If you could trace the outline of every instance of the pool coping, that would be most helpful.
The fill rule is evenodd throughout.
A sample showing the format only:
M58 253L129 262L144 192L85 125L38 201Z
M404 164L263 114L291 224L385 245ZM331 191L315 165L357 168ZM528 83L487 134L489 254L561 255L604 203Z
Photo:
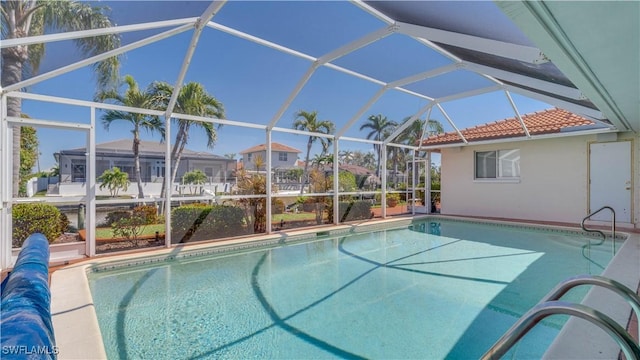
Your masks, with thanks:
M555 232L581 233L592 236L574 227L473 218L457 217L430 214L418 216L392 218L326 227L310 228L242 238L177 246L141 252L94 258L68 266L53 273L51 280L51 311L56 341L59 351L58 359L107 359L87 276L91 272L107 271L117 268L147 264L178 258L213 255L224 252L273 247L307 241L323 237L329 237L405 227L417 221L428 219L439 219L469 223L487 223L501 226L519 228L530 228ZM640 235L619 233L628 238L602 275L613 278L636 290L640 279L640 270L628 272L623 271L635 257L636 261L635 265L640 267ZM565 326L548 351L552 359L558 357L567 358L561 350L567 346L563 343L576 343L573 332L564 329L568 327L585 328L570 321ZM603 297L608 298L605 289L591 289L582 303L596 305L609 304ZM631 309L623 300L621 305L616 307L616 314L606 313L625 326ZM622 253L625 262L619 265L617 259ZM577 350L585 350L585 345L576 344ZM616 346L614 357L609 356L604 358L616 358L619 350ZM593 356L579 356L578 358L593 358ZM613 353L608 345L607 354ZM623 312L624 304L627 309Z

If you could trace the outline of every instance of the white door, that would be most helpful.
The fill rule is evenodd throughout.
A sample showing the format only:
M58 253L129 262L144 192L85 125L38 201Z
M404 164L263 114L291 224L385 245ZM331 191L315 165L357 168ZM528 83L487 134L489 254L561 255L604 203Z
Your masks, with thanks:
M589 202L590 206L589 213L597 210L603 206L610 206L616 211L616 222L631 223L631 201L632 197L631 170L631 141L625 141L621 142L594 143L590 145L590 171ZM609 221L611 216L609 211L605 210L591 219Z

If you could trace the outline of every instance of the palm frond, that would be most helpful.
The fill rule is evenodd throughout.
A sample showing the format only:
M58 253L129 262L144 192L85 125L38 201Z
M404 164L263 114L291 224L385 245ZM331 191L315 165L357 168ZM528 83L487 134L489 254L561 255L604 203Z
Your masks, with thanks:
M66 31L75 31L108 27L113 26L108 14L110 9L106 7L93 6L87 3L65 0L43 2L42 10L45 27ZM118 34L109 34L95 37L82 38L74 40L83 54L94 56L118 48L120 44L120 38ZM119 76L119 57L111 57L93 65L97 78L98 89L113 89L117 84Z

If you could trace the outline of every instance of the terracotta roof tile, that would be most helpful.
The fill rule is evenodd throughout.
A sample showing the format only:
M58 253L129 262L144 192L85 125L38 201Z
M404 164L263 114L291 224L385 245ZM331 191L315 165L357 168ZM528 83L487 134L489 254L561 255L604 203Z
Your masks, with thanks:
M297 149L278 143L274 142L272 142L272 151L281 151L286 152L301 153L301 151ZM248 149L241 151L240 154L254 153L255 152L260 151L264 151L266 150L266 146L265 144L261 144L252 147Z
M523 115L522 118L530 134L535 135L558 133L568 128L574 128L584 126L594 125L594 122L585 118L562 109L554 108L534 113ZM461 130L461 132L468 142L517 137L526 136L518 119L514 117L507 119L493 122ZM457 143L462 141L456 132L450 132L429 137L422 142L423 146Z

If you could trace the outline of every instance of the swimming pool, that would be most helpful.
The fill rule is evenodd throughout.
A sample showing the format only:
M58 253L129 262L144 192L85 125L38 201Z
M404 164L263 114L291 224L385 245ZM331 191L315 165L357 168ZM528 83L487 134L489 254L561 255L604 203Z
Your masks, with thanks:
M108 358L466 358L478 358L512 324L556 284L567 277L583 273L600 274L612 256L610 242L600 246L585 246L597 240L568 231L555 231L454 221L437 220L417 222L407 227L245 251L198 258L184 258L149 265L89 273L91 290ZM564 319L556 316L535 329L514 349L519 357L539 358L556 335ZM579 300L587 289L575 289L568 299Z

